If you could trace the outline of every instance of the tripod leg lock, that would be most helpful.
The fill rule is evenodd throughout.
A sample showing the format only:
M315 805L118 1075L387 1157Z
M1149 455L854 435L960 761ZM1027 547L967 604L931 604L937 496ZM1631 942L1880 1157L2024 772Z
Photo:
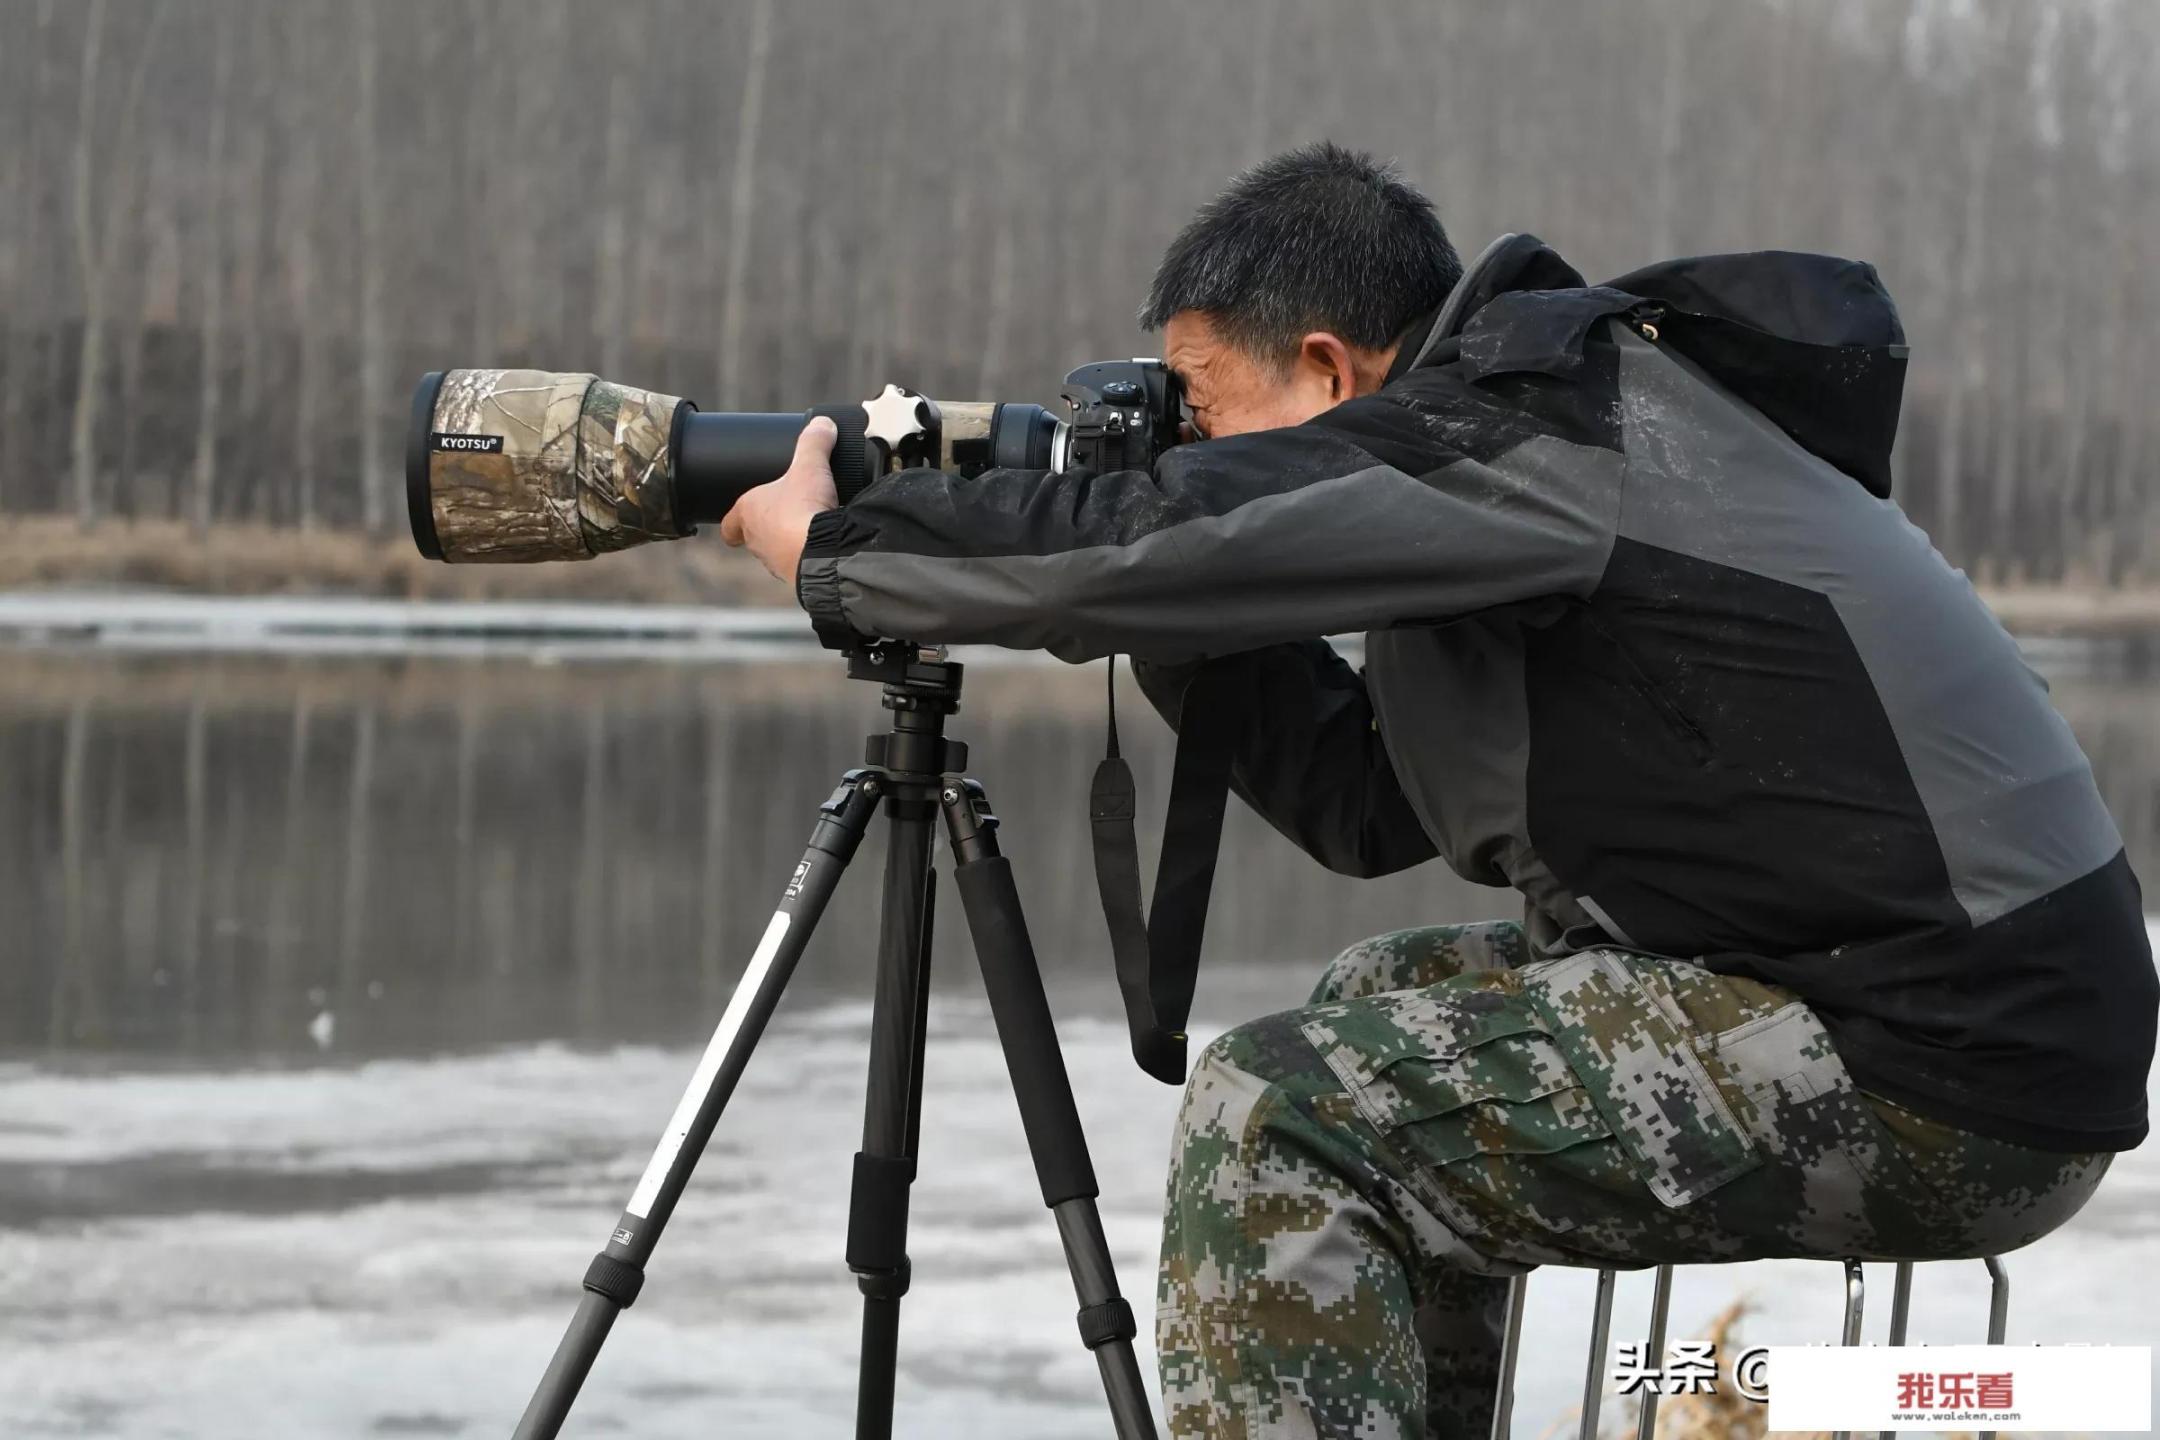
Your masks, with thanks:
M645 1277L642 1267L614 1258L603 1251L595 1255L583 1279L583 1288L601 1296L622 1308L628 1308L640 1293Z
M1122 1297L1114 1296L1107 1301L1082 1308L1078 1313L1078 1327L1085 1346L1091 1351L1115 1341L1130 1341L1137 1336L1136 1321L1130 1306Z
M909 1189L916 1170L913 1157L889 1156L858 1152L855 1156L846 1251L847 1264L856 1275L861 1292L871 1299L896 1300L908 1292L911 1269L905 1250Z

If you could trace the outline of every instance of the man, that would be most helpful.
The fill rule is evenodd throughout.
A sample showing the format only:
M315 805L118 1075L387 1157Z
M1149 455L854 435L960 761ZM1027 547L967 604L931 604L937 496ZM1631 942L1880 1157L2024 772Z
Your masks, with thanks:
M1208 1048L1189 1081L1170 1184L1157 1334L1172 1432L1231 1437L1480 1435L1489 1424L1503 1277L1538 1263L1627 1266L1779 1256L1969 1257L2024 1245L2077 1212L2117 1151L2142 1141L2157 992L2137 886L2083 756L2005 631L1887 497L1904 337L1871 267L1780 252L1672 262L1594 288L1529 236L1503 242L1466 278L1425 198L1367 159L1323 144L1274 159L1238 179L1172 243L1146 307L1205 441L1172 449L1149 474L889 478L835 510L823 434L808 433L789 476L745 497L726 530L795 587L822 632L1045 648L1071 661L1123 651L1168 717L1200 659L1247 651L1260 697L1234 766L1239 794L1329 868L1376 876L1440 856L1465 877L1522 891L1525 921L1382 936L1339 957L1308 1007L1242 1025ZM1368 630L1363 676L1316 637Z

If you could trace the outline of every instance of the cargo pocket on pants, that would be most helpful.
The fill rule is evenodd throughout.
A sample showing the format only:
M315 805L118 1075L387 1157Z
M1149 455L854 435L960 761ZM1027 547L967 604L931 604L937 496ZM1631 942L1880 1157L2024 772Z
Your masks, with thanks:
M1712 1074L1723 1066L1708 1038L1696 1030L1678 1003L1662 966L1677 963L1600 950L1533 965L1523 973L1525 998L1543 1018L1549 1033L1651 1192L1670 1208L1688 1205L1759 1165L1763 1160Z
M1609 1136L1610 1127L1537 1012L1517 990L1445 985L1425 990L1390 993L1313 1009L1300 1030L1337 1076L1359 1112L1386 1140L1393 1154L1411 1170L1410 1184L1460 1236L1473 1237L1485 1229L1430 1172L1482 1155L1549 1153Z

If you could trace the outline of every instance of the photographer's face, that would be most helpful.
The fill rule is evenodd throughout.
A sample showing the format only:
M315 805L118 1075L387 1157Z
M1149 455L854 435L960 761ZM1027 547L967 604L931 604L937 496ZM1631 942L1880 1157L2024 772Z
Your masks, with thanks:
M1300 424L1341 402L1378 389L1394 356L1394 346L1378 352L1351 346L1333 334L1316 331L1304 336L1286 367L1253 356L1222 338L1205 313L1183 310L1170 318L1163 328L1165 365L1181 380L1198 438L1217 438Z

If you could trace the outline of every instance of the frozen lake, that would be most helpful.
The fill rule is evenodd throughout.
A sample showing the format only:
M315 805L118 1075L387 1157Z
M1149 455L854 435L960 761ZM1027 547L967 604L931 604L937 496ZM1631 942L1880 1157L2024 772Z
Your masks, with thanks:
M575 1303L579 1278L631 1189L832 776L879 718L873 696L814 663L713 666L15 655L0 704L0 899L12 918L0 957L0 1438L507 1435ZM568 1433L672 1437L851 1434L858 1295L841 1259L850 1155L859 1142L873 889L858 872L844 888L657 1253L644 1297L615 1328ZM1092 1359L1077 1344L1062 1256L1036 1192L973 966L948 932L940 948L903 1335L899 1431L910 1436L1106 1435ZM1085 863L1084 784L1100 742L1099 673L1029 667L975 675L959 720L1007 828L1105 1192L1102 1205L1127 1297L1150 1309L1161 1184L1176 1096L1129 1062ZM1196 1032L1297 1002L1323 957L1346 940L1404 922L1505 913L1510 898L1421 871L1367 887L1328 878L1242 815L1231 823ZM2011 1260L2013 1341L2160 1343L2142 1277L2160 1275L2160 1161L2125 1155L2095 1202L2066 1230ZM2151 684L2067 673L2056 684L2149 878L2160 795L2160 739ZM1737 1295L1753 1297L1749 1341L1827 1341L1843 1298L1837 1266L1789 1263L1682 1271L1672 1333L1686 1337ZM1517 1435L1540 1436L1577 1403L1591 1275L1548 1270L1531 1282ZM1975 1262L1920 1270L1914 1338L1977 1341L1984 1331L1986 1276ZM1139 769L1149 810L1165 788L1158 727L1141 720ZM1615 1336L1640 1332L1648 1275L1623 1280ZM1889 1270L1871 1271L1871 1337L1886 1327Z
M507 1435L575 1303L578 1280L632 1185L695 1057L692 1050L538 1045L467 1056L267 1070L81 1075L18 1064L1 1069L0 1433L16 1437L469 1436ZM858 1294L839 1257L861 1093L866 1007L796 1006L766 1039L655 1259L644 1298L617 1324L568 1433L679 1437L850 1434ZM927 1070L922 1175L915 1188L898 1431L911 1436L1106 1435L1093 1363L1073 1338L1071 1293L1053 1229L1037 1198L985 1008L971 996L937 1005ZM2149 1148L2121 1159L2097 1199L2066 1229L2011 1259L2013 1341L2160 1343L2146 1288L2124 1278L2160 1274L2160 1170ZM1105 1192L1102 1204L1124 1287L1142 1311L1151 1291L1161 1177L1176 1094L1135 1071L1115 1021L1077 1018L1061 1027ZM1680 1271L1671 1333L1686 1337L1743 1294L1762 1308L1743 1323L1751 1341L1803 1343L1834 1337L1842 1296L1838 1266L1790 1262ZM1591 1274L1547 1269L1530 1286L1517 1434L1541 1436L1578 1402ZM1946 1343L1984 1338L1986 1277L1977 1263L1920 1268L1912 1335ZM1616 1335L1640 1334L1648 1277L1628 1276L1616 1310ZM1886 1326L1889 1270L1873 1268L1871 1337Z

